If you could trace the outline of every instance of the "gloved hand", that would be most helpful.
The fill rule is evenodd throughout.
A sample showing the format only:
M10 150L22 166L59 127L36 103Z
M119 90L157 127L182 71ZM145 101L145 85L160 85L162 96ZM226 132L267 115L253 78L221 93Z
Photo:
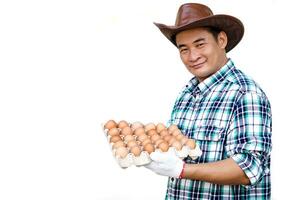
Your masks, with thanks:
M151 170L160 175L178 178L180 178L182 172L184 167L184 163L180 158L176 156L176 152L172 150L167 151L169 152L154 152L150 154L150 158L152 159L152 162L147 165L145 165L145 167Z

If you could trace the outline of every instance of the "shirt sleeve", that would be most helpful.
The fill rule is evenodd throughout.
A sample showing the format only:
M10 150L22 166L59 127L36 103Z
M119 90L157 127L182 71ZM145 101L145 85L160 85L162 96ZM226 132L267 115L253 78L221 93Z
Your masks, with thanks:
M226 144L226 149L228 156L232 158L236 162L249 178L251 185L255 185L265 174L269 173L270 163L270 154L272 146L271 142L272 122L271 110L269 102L266 96L251 92L243 94L243 95L236 105L235 113L228 132Z

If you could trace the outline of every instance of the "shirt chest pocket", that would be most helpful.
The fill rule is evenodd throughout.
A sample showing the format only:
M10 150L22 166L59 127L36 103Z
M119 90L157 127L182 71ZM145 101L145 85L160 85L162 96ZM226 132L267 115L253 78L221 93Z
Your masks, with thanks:
M224 159L223 158L225 146L225 132L224 128L219 127L212 125L203 125L198 128L198 129L194 130L192 136L196 141L203 153L199 162L212 162L220 160Z

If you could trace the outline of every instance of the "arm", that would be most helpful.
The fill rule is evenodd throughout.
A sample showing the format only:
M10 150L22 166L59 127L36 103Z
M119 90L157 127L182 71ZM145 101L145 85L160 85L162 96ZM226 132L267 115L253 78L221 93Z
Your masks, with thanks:
M167 152L154 152L150 154L152 162L146 166L149 169L160 175L178 178L181 178L197 180L219 184L228 185L237 185L241 184L245 185L250 184L250 181L244 172L235 161L231 158L215 162L198 164L185 164L181 159L177 157L175 151L171 151Z
M228 185L235 184L250 185L255 185L260 179L269 169L269 160L271 148L271 127L272 129L271 111L269 103L267 99L255 93L249 93L245 93L236 105L236 111L228 133L225 148L229 158L220 161L193 165L189 164L187 165L183 176L184 178L193 179L210 182L218 184L224 184Z
M192 179L216 183L219 184L231 184L254 185L269 171L271 144L271 111L267 99L262 98L252 93L248 93L243 96L237 106L236 113L227 136L225 147L228 158L220 161L207 163L195 164L186 164L183 175L183 178ZM153 161L147 167L158 174L178 178L181 173L184 162L174 155L166 154L156 154L156 152L150 155Z
M216 162L207 163L201 164L187 164L185 165L183 174L182 178L197 180L199 180L209 182L217 184L228 185L240 185L238 184L246 185L250 184L250 182L248 178L244 172L236 163L233 159L229 158L224 160Z

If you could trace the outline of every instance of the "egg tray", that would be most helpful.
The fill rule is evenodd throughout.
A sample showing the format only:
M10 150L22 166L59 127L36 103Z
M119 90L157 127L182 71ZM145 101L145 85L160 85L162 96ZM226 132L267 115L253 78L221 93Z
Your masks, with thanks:
M113 149L113 144L115 143L109 143L111 135L108 135L108 130L103 128L103 130L105 134L111 150L113 155L120 167L125 168L132 166L132 165L137 166L141 166L146 165L152 162L149 153L145 151L141 151L141 154L138 156L133 155L135 154L130 153L129 152L125 158L118 157L115 153L116 149ZM188 156L192 158L194 160L201 156L202 152L199 147L200 146L196 145L195 149L191 149L187 146L183 146L181 150L178 150L173 147L170 147L167 152L171 151L175 151L177 156L181 159L183 159ZM161 153L163 152L159 149L155 149L155 152L159 152Z

